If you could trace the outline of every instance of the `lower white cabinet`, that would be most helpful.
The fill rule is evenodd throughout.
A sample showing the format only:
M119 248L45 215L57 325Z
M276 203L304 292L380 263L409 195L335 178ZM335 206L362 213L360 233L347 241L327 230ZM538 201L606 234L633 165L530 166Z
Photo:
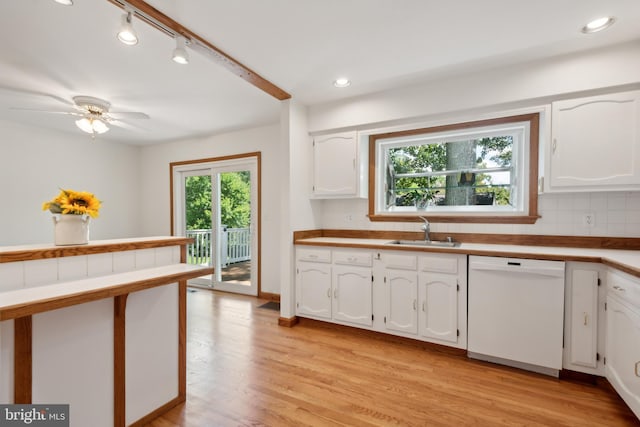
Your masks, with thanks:
M341 265L333 267L332 283L333 287L332 312L333 319L359 325L372 326L372 273L370 267L364 267Z
M421 252L357 250L348 248L332 248L297 246L296 251L296 315L359 327L459 348L466 348L467 296L466 255L450 254L437 254Z
M415 253L398 254L384 251L381 255L386 312L383 319L384 331L453 347L466 348L466 255Z
M619 272L611 272L608 276L607 315L606 360L606 377L618 393L632 410L640 419L640 280Z
M337 323L371 327L373 321L372 310L372 253L368 251L333 250L326 248L303 247L296 250L296 313L300 316L333 321Z
M606 319L605 312L606 288L605 284L606 268L600 264L576 262L567 262L565 268L565 321L563 361L563 368L584 373L603 376L604 370Z

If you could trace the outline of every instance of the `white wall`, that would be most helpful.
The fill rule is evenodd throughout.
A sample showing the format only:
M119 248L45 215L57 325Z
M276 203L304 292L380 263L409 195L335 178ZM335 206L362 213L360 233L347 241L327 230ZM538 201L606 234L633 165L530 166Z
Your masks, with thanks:
M0 210L0 246L20 245L34 243L53 243L53 225L50 212L40 210L44 202L53 199L59 192L59 187L94 193L103 203L99 218L91 221L90 236L92 240L131 237L138 235L139 216L138 177L137 165L138 148L101 139L92 140L89 136L43 130L8 122L0 121L0 199L3 206Z
M139 166L141 179L140 183L139 202L145 209L140 213L141 221L140 234L144 236L167 235L171 234L170 211L170 162L193 160L260 151L262 170L262 265L262 291L280 294L279 253L272 249L279 247L280 241L279 229L280 221L281 184L280 179L282 168L288 168L288 163L279 156L280 130L279 125L271 125L233 132L196 139L142 147Z
M450 123L496 112L545 105L556 99L588 94L640 87L640 40L611 48L580 53L548 60L441 80L420 86L384 92L338 102L310 107L308 120L310 132L323 132L350 129L367 130L429 122ZM543 218L533 225L479 224L431 224L434 232L466 232L612 236L640 237L640 192L618 193L580 193L559 195L543 194L539 196L539 210ZM403 223L370 222L366 216L368 208L367 200L326 200L318 211L321 215L320 228L357 229L372 229L418 231L419 223ZM583 213L595 213L596 222L595 227L585 227L582 222ZM309 161L301 156L300 161Z

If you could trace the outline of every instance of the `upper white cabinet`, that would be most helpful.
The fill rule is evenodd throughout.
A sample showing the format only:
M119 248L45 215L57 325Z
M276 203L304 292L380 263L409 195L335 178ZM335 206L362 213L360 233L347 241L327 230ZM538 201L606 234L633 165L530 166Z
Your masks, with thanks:
M313 198L342 198L363 197L366 190L365 179L366 170L362 164L357 131L327 135L315 136L313 140Z
M600 191L640 189L640 91L632 91L577 99L565 100L552 103L551 137L547 147L546 191Z

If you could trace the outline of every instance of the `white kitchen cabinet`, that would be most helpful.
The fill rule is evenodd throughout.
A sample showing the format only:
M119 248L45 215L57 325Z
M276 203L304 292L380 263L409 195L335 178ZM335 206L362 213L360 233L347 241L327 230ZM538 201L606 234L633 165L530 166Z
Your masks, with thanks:
M418 332L418 276L416 271L397 270L393 269L387 269L385 273L387 304L387 311L384 319L385 325L387 330L415 334Z
M357 131L348 132L314 137L313 142L313 186L312 193L314 198L343 198L364 197L365 187L365 170L361 159Z
M450 346L464 348L466 344L466 256L460 255L411 253L383 253L385 297L386 301L386 311L384 319L384 327L387 332ZM459 284L464 284L464 290ZM464 334L460 334L461 329Z
M603 363L604 351L605 322L604 307L606 290L606 286L601 286L605 276L603 266L596 264L573 262L568 262L566 266L565 287L565 321L563 363L563 368L595 375L604 375L604 367Z
M296 252L296 311L298 315L324 319L331 319L332 315L331 263L331 251L327 249L311 248L298 248Z
M640 281L625 274L617 272L609 274L608 279L607 311L606 368L606 377L614 388L636 415L640 419Z
M466 348L466 315L467 311L466 302L466 255L426 254L418 257L419 267L419 335L432 342Z
M340 265L333 267L333 296L332 311L333 319L339 321L368 326L372 326L372 273L370 267L362 267L354 266Z
M552 103L551 138L547 146L547 163L545 191L603 191L640 189L640 91L632 91L577 99L563 100Z
M336 250L325 248L303 248L299 247L296 251L296 313L301 316L362 326L372 326L372 255L370 251Z

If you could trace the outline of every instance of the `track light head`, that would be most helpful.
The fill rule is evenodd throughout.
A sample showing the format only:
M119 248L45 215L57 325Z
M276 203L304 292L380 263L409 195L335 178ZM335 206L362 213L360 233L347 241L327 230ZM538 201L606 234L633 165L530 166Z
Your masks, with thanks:
M127 11L122 17L122 21L120 29L117 35L118 39L123 43L127 45L136 45L138 42L138 38L132 23L133 14L131 11Z
M175 62L181 64L189 64L189 57L188 53L186 49L186 39L182 36L176 36L176 47L173 52L172 59Z

